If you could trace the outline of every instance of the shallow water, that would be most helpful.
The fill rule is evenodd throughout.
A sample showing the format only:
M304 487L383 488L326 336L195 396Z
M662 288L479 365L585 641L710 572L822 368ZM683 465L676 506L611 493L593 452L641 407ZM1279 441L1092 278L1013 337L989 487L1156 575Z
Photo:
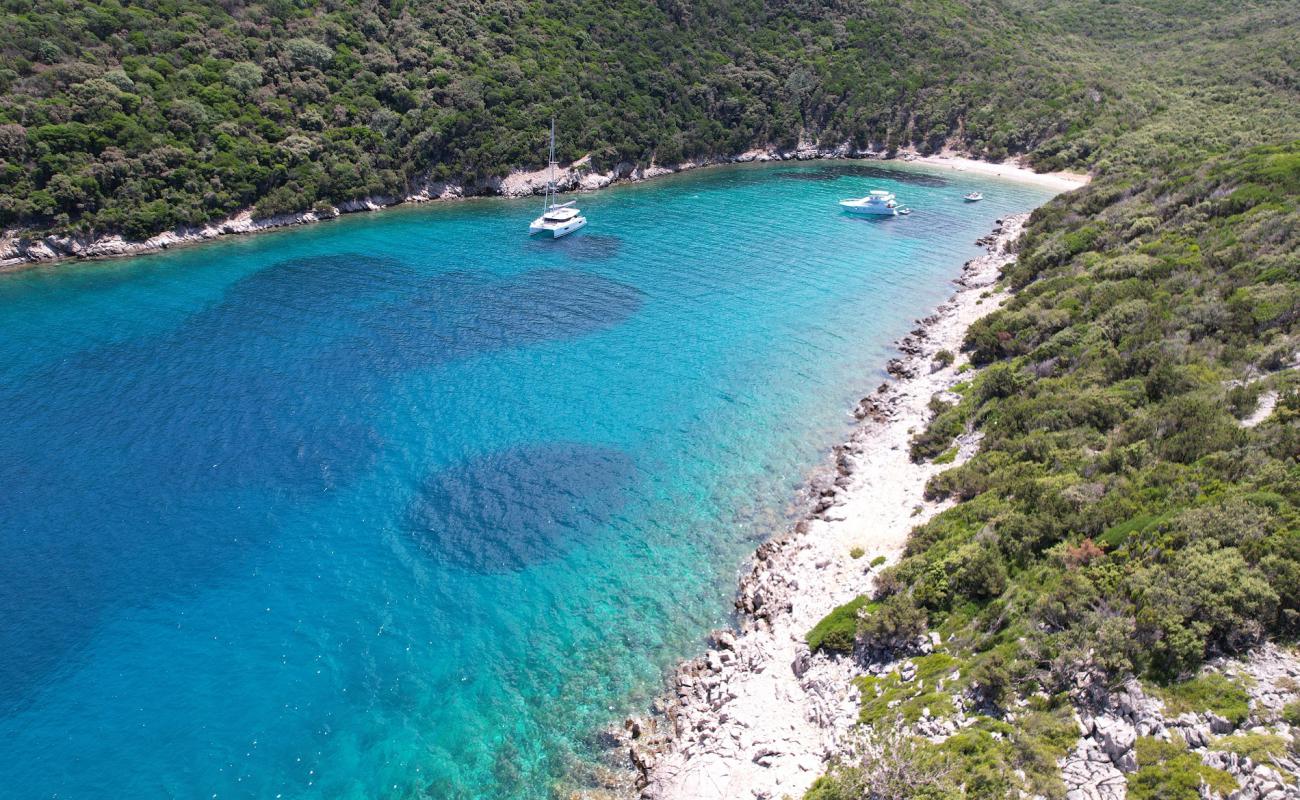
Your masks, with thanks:
M557 243L523 236L537 202L490 200L400 209L138 259L0 275L0 651L0 795L19 797L547 797L558 777L591 754L599 726L647 704L668 664L696 650L705 632L726 622L737 570L754 545L786 521L795 488L847 429L850 403L880 382L890 342L951 292L950 280L997 216L1039 205L1050 193L1037 187L916 167L824 163L716 168L581 197L589 227ZM916 211L908 218L864 221L839 214L836 199L889 188ZM959 197L976 188L989 199L966 205Z

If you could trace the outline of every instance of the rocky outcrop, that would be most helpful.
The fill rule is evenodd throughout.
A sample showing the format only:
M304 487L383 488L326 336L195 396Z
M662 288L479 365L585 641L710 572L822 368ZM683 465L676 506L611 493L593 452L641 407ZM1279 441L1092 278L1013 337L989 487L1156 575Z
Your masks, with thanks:
M1062 765L1062 776L1067 788L1067 800L1125 800L1127 785L1123 772L1115 766L1113 757L1094 739L1085 736L1065 760Z
M1276 723L1285 704L1295 701L1300 691L1300 657L1269 643L1238 660L1220 659L1207 668L1240 679L1250 697L1250 716L1239 725L1210 711L1169 715L1162 701L1147 694L1135 679L1112 692L1091 685L1088 676L1080 675L1078 692L1081 739L1061 765L1069 800L1121 800L1125 795L1126 775L1138 769L1135 744L1138 736L1183 742L1209 766L1226 771L1238 781L1240 789L1230 795L1231 800L1300 800L1300 762L1286 755L1264 764L1225 749L1222 737L1229 735L1262 734L1293 740L1288 727Z

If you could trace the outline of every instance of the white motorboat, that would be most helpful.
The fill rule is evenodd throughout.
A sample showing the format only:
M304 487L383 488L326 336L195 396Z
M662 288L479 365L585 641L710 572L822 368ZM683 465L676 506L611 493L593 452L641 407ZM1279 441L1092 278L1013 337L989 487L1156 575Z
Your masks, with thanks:
M868 215L884 215L893 216L897 215L899 207L894 193L883 190L873 190L867 196L855 199L841 200L839 204L843 210L850 213Z
M981 193L977 191L972 192L967 194L963 196L964 201L969 202L975 202L980 201L984 199Z
M530 235L541 235L551 238L559 238L586 226L587 220L575 206L576 200L560 204L555 203L556 193L554 178L557 163L555 159L555 127L553 118L551 124L549 169L547 183L544 195L543 213L530 224Z

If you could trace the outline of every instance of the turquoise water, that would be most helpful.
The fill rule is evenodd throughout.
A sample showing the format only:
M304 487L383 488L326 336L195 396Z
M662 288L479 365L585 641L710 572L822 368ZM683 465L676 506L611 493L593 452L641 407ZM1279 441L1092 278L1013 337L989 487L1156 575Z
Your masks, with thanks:
M890 342L953 290L949 281L997 216L1039 205L1049 194L1037 187L908 167L817 163L711 169L581 197L590 226L557 243L524 237L537 202L490 200L401 209L132 260L32 270L0 277L0 658L0 795L16 797L541 798L596 753L598 728L647 704L672 661L696 652L706 631L726 623L737 570L756 543L786 522L797 486L847 429L850 403L880 382ZM917 212L907 218L862 221L837 213L836 199L888 187ZM989 198L975 205L959 202L973 188Z

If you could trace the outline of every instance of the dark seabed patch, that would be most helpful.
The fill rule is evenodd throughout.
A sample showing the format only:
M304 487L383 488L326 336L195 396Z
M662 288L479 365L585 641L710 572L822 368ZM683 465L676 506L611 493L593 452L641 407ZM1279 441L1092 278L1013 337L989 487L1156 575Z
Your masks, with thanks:
M397 260L354 253L339 253L316 257L287 259L242 278L227 291L220 306L228 308L250 305L311 313L323 308L338 310L338 306L329 302L330 298L344 296L348 298L352 309L364 309L366 302L403 289L421 280L424 276Z
M80 473L92 468L123 483L178 490L273 487L321 490L371 461L378 438L363 418L365 407L349 401L376 389L377 377L347 362L321 360L319 346L357 328L374 313L375 305L400 287L415 285L420 275L393 261L352 255L283 261L236 282L218 303L194 315L170 331L89 350L36 375L12 391L0 386L0 406L11 426L0 434L0 446L13 439L12 455L39 444L25 461L46 473ZM77 454L76 460L51 464L48 453Z
M570 339L613 327L635 314L643 306L643 294L635 287L593 274L567 270L550 269L532 271L505 279L478 272L458 272L441 275L427 282L405 300L372 317L360 340L348 346L365 358L381 359L380 369L416 369L487 352L552 340Z
M283 261L236 282L219 301L165 332L91 349L0 389L0 519L14 535L0 538L0 703L0 713L22 706L51 672L68 664L69 654L91 637L108 608L202 587L277 534L274 515L249 513L239 509L312 502L352 481L378 461L386 444L371 420L372 401L405 372L501 348L574 337L615 325L641 307L641 294L630 286L583 273L552 269L504 278L478 272L428 276L388 259L341 255ZM577 457L561 455L563 480L578 481Z
M940 189L949 183L948 178L902 169L887 169L869 164L846 163L815 170L812 174L818 174L819 178L809 178L809 180L834 181L838 178L869 178L873 181L891 181L895 183L905 183L910 186L923 186L929 189Z
M506 449L453 466L431 475L407 510L405 525L431 559L459 569L482 573L514 572L563 555L569 548L615 517L626 504L627 494L636 479L637 469L631 457L618 449L575 443L552 443Z
M615 258L621 251L623 240L616 235L583 232L556 240L547 240L533 237L528 240L526 246L530 254L557 251L573 259L583 261L590 260L595 261Z

